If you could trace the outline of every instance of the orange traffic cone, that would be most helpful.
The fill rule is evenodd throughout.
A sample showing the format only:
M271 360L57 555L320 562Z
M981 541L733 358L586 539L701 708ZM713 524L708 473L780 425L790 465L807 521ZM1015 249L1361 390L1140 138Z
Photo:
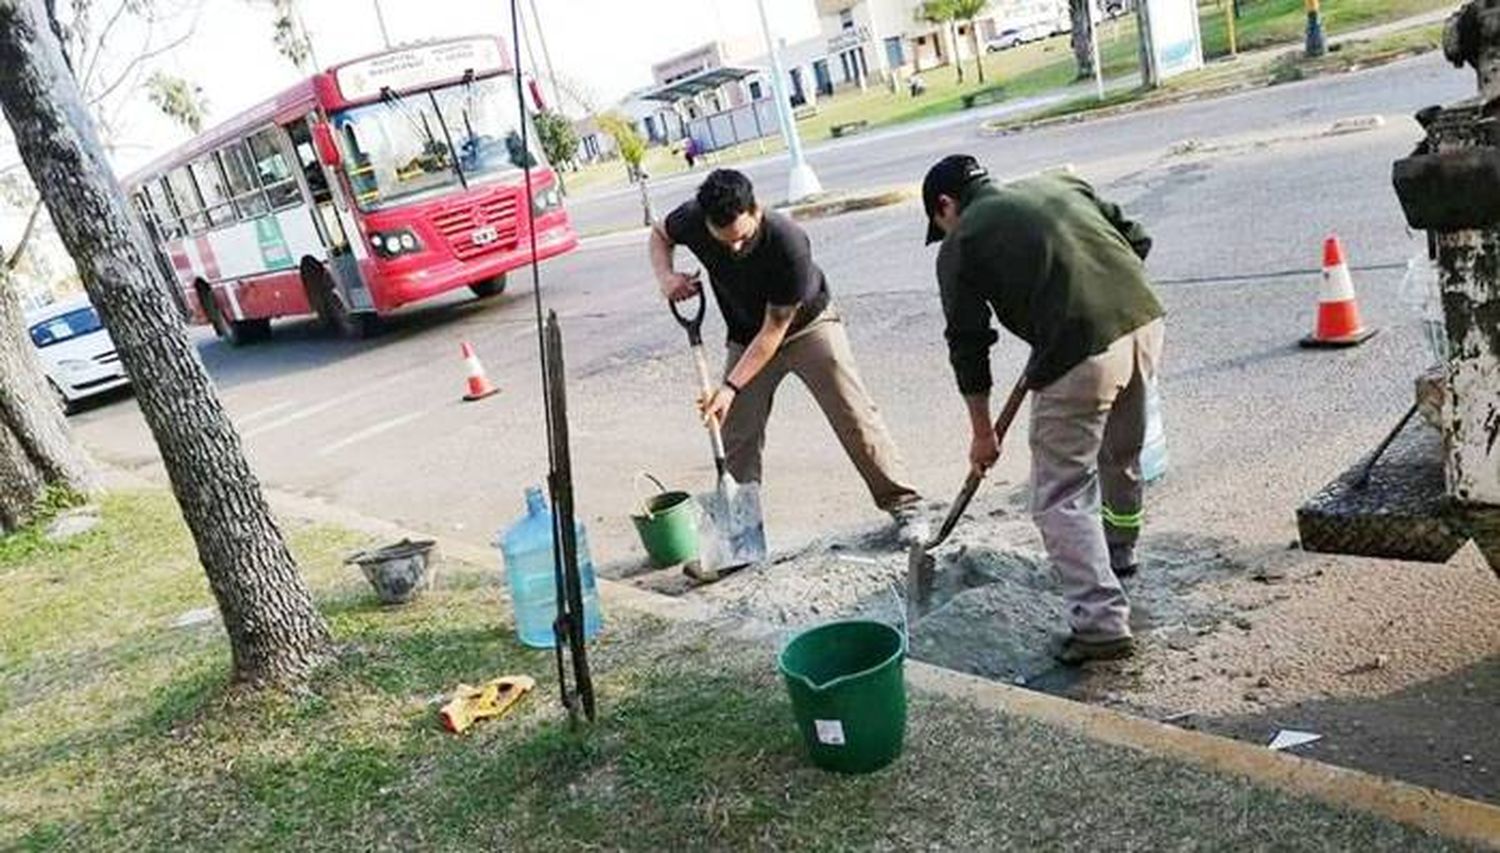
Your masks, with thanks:
M1314 333L1301 341L1302 346L1330 348L1356 346L1375 334L1376 330L1364 328L1360 317L1354 287L1340 241L1336 235L1330 235L1325 241L1323 266L1317 319Z
M461 347L462 354L467 370L467 392L462 399L466 401L476 401L498 393L500 389L492 384L488 379L481 363L471 344L467 342L462 342Z

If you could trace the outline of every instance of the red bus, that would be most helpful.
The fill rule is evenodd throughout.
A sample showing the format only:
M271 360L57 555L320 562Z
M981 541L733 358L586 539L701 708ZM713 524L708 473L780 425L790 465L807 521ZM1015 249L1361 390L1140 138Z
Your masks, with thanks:
M266 338L274 317L314 314L345 335L357 338L376 329L380 315L411 302L467 286L481 299L504 290L507 272L531 261L530 230L535 228L538 260L565 253L578 245L554 175L530 132L530 151L522 147L521 124L531 120L517 104L514 72L500 39L487 36L413 45L352 61L319 73L168 153L124 181L135 211L181 290L183 311L196 323L210 324L222 339L238 344ZM521 169L530 160L533 195L528 200Z

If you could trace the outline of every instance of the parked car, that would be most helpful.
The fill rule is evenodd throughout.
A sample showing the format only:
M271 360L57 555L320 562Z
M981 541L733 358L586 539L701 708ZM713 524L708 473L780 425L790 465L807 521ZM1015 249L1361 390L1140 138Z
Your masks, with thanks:
M1021 45L1025 40L1020 28L1008 28L1002 30L986 42L986 51L991 52L996 52L1012 48Z
M26 319L30 336L37 349L43 369L55 398L65 413L71 413L84 398L127 385L129 381L112 340L94 308L86 299L81 297L56 303L28 313Z

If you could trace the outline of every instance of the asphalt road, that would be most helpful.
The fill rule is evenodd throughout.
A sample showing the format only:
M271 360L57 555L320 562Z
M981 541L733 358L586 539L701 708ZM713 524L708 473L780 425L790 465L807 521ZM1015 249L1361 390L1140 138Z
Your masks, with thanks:
M1393 329L1367 346L1348 353L1308 355L1289 347L1311 322L1315 275L1254 278L1259 274L1316 266L1322 234L1337 229L1356 265L1397 266L1420 247L1406 232L1388 183L1389 166L1419 135L1407 116L1422 105L1461 97L1471 85L1464 76L1426 59L1367 72L1100 122L981 140L968 125L911 133L815 155L831 187L910 180L937 153L968 148L1004 175L1069 162L1148 224L1158 240L1150 265L1172 312L1165 386L1176 491L1193 505L1245 508L1248 486L1214 474L1217 458L1264 461L1257 485L1282 485L1264 507L1269 525L1235 524L1249 536L1283 537L1294 502L1365 447L1402 411L1419 343L1396 294L1400 271L1386 268L1358 276L1369 319ZM355 343L331 339L304 322L279 322L273 343L235 351L205 336L199 345L267 483L386 517L484 542L520 509L522 488L546 474L536 350L526 276L516 276L510 294L481 304L460 293L403 311L378 340ZM692 375L682 335L656 300L637 235L597 239L542 268L544 298L564 319L579 492L603 562L627 556L635 545L628 521L632 476L647 469L676 484L702 488L711 478L706 444L691 412ZM867 377L924 491L943 498L960 480L964 446L959 407L944 360L929 250L922 246L920 212L908 205L812 223L810 230ZM879 520L804 391L787 387L769 433L767 501L775 540L789 546L837 526ZM84 440L106 459L145 467L156 454L134 404L126 400L95 408L74 419ZM462 404L459 341L472 340L504 393L481 403ZM1372 113L1390 117L1379 130L1334 138L1300 139L1340 117ZM1011 374L1023 355L1019 346L1007 342L997 350L997 377ZM1024 476L1024 451L1012 451L1002 472L1019 482ZM1171 154L1168 147L1187 138L1209 143L1197 153ZM580 222L598 216L610 200L577 204Z

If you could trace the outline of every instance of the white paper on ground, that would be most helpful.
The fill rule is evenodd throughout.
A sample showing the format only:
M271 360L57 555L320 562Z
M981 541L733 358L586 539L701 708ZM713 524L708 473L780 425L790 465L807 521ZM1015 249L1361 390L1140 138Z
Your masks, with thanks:
M1278 751L1315 742L1321 740L1322 736L1314 733L1292 730L1279 730L1268 747L1272 750Z

